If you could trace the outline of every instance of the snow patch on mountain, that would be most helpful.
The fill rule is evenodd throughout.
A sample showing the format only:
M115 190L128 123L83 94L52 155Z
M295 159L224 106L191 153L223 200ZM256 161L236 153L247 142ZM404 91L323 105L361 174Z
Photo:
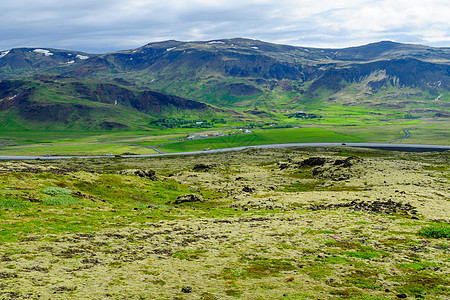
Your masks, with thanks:
M207 42L207 44L225 44L225 42L221 41L209 41L211 42Z
M166 51L171 51L177 48L178 47L174 47L166 49Z
M9 50L7 51L2 51L0 54L0 58L2 58L7 55L10 51Z
M82 60L85 60L89 58L88 56L78 55L75 57Z
M33 52L38 53L40 53L46 56L51 56L54 54L52 53L48 50L42 49L36 49L34 50L33 51Z

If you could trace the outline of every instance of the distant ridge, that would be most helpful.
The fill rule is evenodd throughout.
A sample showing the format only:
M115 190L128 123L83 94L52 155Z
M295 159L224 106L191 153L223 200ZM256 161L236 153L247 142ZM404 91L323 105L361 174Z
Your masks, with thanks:
M205 41L182 42L173 40L151 43L138 48L102 54L92 54L74 51L45 48L18 48L0 52L0 80L22 79L26 81L36 75L61 76L86 85L86 81L93 80L104 85L121 86L113 89L123 91L113 96L121 98L128 94L161 93L165 95L161 103L177 106L179 110L190 110L188 103L200 103L209 107L206 111L231 112L234 118L242 114L253 120L268 118L276 111L305 109L310 104L353 106L369 108L374 110L387 109L418 116L448 118L450 107L448 102L450 89L450 48L437 48L419 45L383 41L360 46L337 49L325 49L274 44L252 39L236 38ZM76 89L57 91L67 99L85 99L83 92ZM38 90L42 90L42 86L56 93L57 83L40 78ZM24 91L19 88L0 91L4 103L9 102L6 98ZM160 107L142 103L134 106L130 106L146 114L155 114L156 110L146 110L142 107ZM109 90L100 88L94 91L93 99Z

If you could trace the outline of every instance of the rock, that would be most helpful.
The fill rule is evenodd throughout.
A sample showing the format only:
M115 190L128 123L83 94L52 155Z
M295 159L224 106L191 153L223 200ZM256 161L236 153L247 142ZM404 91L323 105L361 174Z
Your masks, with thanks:
M344 160L336 160L334 163L335 166L339 165L343 167L347 168L353 165L354 164L350 161L356 159L356 157L349 157Z
M407 298L407 294L403 293L404 294L398 294L397 297L400 298Z
M6 256L4 253L2 258L0 258L0 262L5 262L12 261L12 259L7 256Z
M410 212L415 209L410 203L404 204L400 202L395 202L391 200L383 201L379 201L369 202L361 201L359 202L355 200L349 203L343 203L323 205L314 205L310 206L309 210L319 210L341 208L349 208L356 211L362 211L374 213L383 213L387 214L398 213L396 212L406 215Z
M174 204L178 204L190 202L197 202L204 201L204 199L201 195L193 194L185 194L187 195L182 195L178 196L177 200L174 201Z
M124 170L119 172L119 174L126 175L133 175L149 179L154 181L158 181L159 179L159 178L155 176L155 171L153 170L136 170L132 169L130 170Z
M244 192L248 193L252 193L256 191L256 190L255 188L251 188L251 187L246 186L241 190Z
M312 175L315 176L319 175L320 174L320 170L318 168L314 168L312 171Z
M10 273L6 272L0 272L0 279L15 278L17 278L17 274Z
M201 164L197 164L193 167L193 171L200 172L204 172L208 171L214 167L216 166L213 164L207 165L209 164L205 164L199 163Z
M192 287L186 286L188 287L184 287L180 290L184 293L191 293L192 291Z
M155 176L155 171L153 170L136 170L134 174L138 176L143 178L147 178L154 181L158 181L160 179Z
M313 157L306 159L299 163L299 166L311 166L309 167L318 166L322 166L326 163L326 159L325 158L317 157Z
M31 198L28 198L29 201L34 203L43 202L39 199L33 198L29 197Z
M278 162L277 165L280 169L281 170L289 168L290 165L288 163Z

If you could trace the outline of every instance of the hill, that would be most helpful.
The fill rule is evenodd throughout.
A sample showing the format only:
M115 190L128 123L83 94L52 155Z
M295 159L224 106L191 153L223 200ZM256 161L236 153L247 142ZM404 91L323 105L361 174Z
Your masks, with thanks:
M322 49L273 44L255 40L237 38L220 40L193 42L167 41L147 44L139 48L103 54L89 54L77 52L42 48L23 48L0 52L0 79L4 81L46 74L71 78L72 83L57 92L64 99L89 101L90 108L95 103L112 107L116 98L120 107L137 110L155 117L162 110L166 116L174 116L185 110L185 116L195 111L222 111L229 118L242 122L279 123L297 111L304 111L325 116L330 109L350 107L361 108L377 114L381 113L387 116L397 114L416 118L420 117L446 119L450 116L450 49L396 43L386 41L342 49ZM144 99L147 95L158 93L166 94L155 103ZM85 82L90 80L99 82L99 88L85 87ZM76 123L84 118L70 120L67 116L61 119ZM23 111L19 113L27 118L33 115ZM7 88L4 96L15 96ZM40 110L31 106L34 113ZM174 111L166 107L178 107ZM53 111L61 109L52 107Z
M122 130L139 128L144 129L151 121L166 116L181 116L185 115L194 116L213 116L222 110L210 106L206 104L131 85L123 85L116 83L98 80L69 78L55 75L37 75L32 78L26 79L3 80L0 84L0 126L4 129L21 127L25 129L38 128L47 130L54 129L113 130L111 129Z

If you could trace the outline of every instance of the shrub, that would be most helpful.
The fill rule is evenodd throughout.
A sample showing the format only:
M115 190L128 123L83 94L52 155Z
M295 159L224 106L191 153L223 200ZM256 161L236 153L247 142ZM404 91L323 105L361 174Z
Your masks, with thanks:
M71 196L72 192L70 189L57 187L50 187L41 191L41 193L52 196L54 197L42 199L42 202L47 205L68 205L81 203L79 199L74 198Z
M57 187L50 187L41 191L41 193L43 193L49 195L55 196L70 195L72 194L72 191L70 189Z
M418 231L419 235L431 238L450 238L450 225L446 224L441 224L437 225L434 225L426 227L423 228Z

